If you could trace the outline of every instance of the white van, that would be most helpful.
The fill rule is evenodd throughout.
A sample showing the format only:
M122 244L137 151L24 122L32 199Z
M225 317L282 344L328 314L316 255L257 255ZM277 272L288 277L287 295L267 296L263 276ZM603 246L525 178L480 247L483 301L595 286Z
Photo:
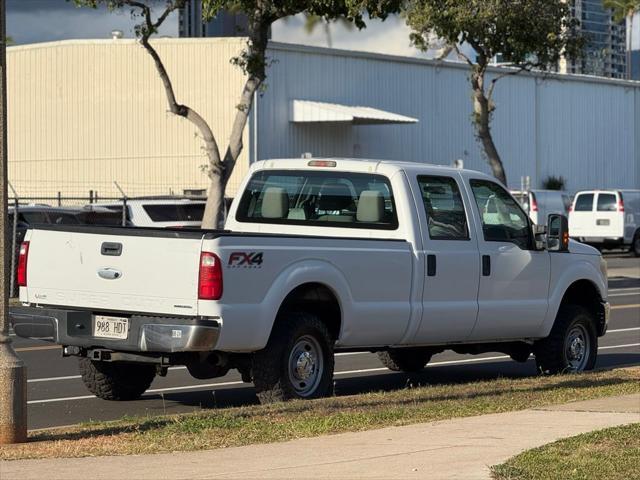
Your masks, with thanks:
M548 190L532 190L524 191L512 190L511 193L521 205L535 224L539 224L546 225L549 214L561 214L566 216L571 205L571 199L568 193L562 191Z
M569 230L571 237L583 242L602 248L608 248L629 247L636 256L640 256L640 190L593 190L591 191L580 191L576 195L569 214Z

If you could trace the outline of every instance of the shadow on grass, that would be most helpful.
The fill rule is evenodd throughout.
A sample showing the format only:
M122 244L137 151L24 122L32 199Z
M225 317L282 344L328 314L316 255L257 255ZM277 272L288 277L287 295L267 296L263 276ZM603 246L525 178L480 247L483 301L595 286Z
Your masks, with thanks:
M235 420L250 419L259 420L263 417L287 414L291 415L309 413L315 410L318 415L326 416L349 409L370 409L372 414L379 408L392 409L435 402L472 400L495 397L504 394L538 394L560 389L567 390L577 390L615 386L629 382L629 378L620 377L606 378L593 378L587 374L574 376L553 377L553 382L543 385L496 384L494 388L487 388L487 384L478 386L485 391L467 391L446 393L432 396L428 388L423 389L417 397L412 395L411 398L363 398L341 396L315 401L297 401L252 409L248 408L239 411L221 410L219 414L231 423ZM31 442L80 440L104 436L111 436L130 433L138 434L167 427L186 417L182 416L150 418L133 418L129 421L125 419L119 424L92 427L91 425L80 431L64 433L50 432L39 432L31 438ZM215 410L190 417L202 421L201 429L221 425L212 425L207 418L215 420ZM464 389L465 383L437 383L429 382L426 386L438 387L459 385ZM415 381L430 379L427 373L410 376ZM392 376L409 378L405 375L397 374ZM477 379L467 384L473 386ZM381 378L390 375L380 375Z

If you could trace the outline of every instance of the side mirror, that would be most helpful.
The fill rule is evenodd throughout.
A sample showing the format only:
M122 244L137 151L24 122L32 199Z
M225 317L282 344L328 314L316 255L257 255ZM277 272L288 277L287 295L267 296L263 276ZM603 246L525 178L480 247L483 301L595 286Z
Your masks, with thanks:
M544 250L546 245L546 241L547 225L542 225L532 224L532 231L535 244L535 250L540 251Z
M566 216L559 214L550 214L548 220L547 247L549 251L565 252L568 251L569 243L569 237L568 220Z

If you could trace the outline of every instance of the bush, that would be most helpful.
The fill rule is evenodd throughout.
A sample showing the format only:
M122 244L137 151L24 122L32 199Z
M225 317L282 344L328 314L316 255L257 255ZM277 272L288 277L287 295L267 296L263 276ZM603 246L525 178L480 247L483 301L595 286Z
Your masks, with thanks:
M561 176L557 176L549 175L543 182L543 188L549 190L557 190L561 191L565 189L566 183L566 179Z

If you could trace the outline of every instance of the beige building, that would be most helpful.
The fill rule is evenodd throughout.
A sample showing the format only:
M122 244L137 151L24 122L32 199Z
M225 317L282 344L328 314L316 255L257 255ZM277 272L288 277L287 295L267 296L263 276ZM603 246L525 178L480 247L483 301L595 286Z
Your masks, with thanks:
M182 194L184 190L206 189L209 180L202 168L208 163L197 130L187 121L168 112L164 90L151 58L134 39L73 41L75 40L12 47L8 49L9 178L20 197L73 196L88 196L91 189L101 197L120 196L113 182L118 182L128 196ZM244 47L242 38L201 39L158 39L153 42L163 60L173 82L178 101L195 109L210 123L222 151L228 140L235 110L244 80L242 71L229 62ZM227 193L233 195L248 166L248 153L246 148L238 162Z

